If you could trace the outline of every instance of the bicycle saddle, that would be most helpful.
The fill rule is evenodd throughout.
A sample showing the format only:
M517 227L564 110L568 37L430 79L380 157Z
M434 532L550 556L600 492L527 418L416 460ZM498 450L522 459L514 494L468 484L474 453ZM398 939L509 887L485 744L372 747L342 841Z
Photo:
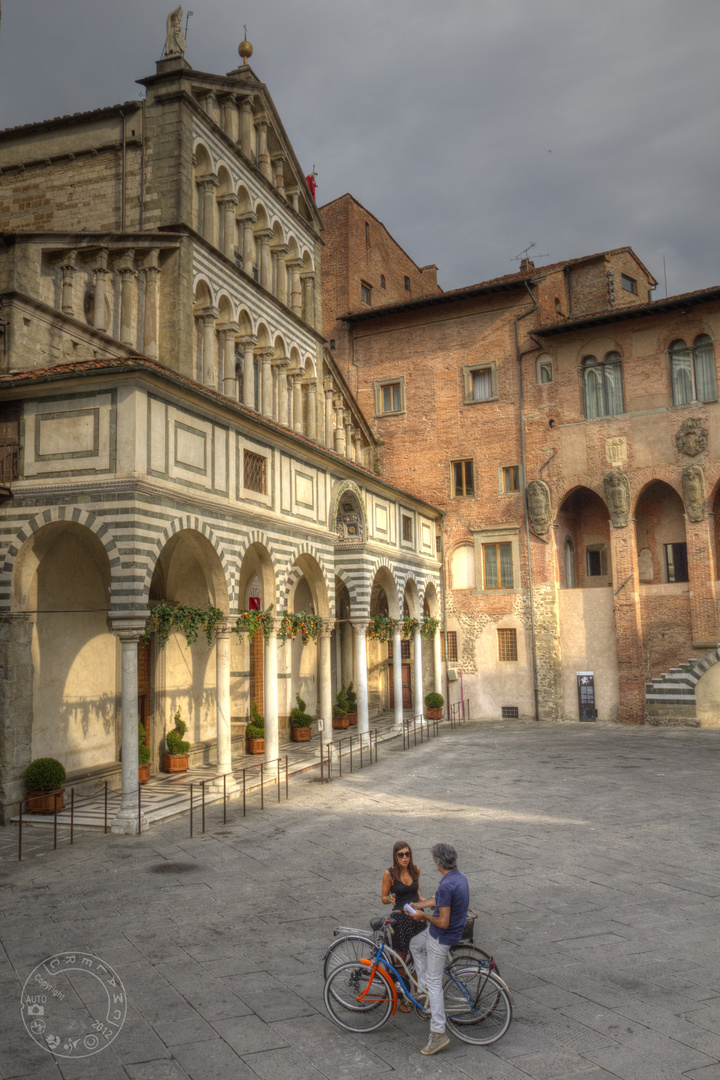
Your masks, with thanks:
M384 917L380 917L370 921L371 930L375 931L379 930L386 921Z

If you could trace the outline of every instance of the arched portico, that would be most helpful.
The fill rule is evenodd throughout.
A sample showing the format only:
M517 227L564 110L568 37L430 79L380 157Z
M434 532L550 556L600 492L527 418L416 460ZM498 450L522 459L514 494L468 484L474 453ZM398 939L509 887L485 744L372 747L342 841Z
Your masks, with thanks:
M409 617L417 621L417 625L413 633L413 713L417 716L422 716L424 711L423 677L423 661L422 638L420 624L423 614L423 605L417 584L413 578L409 577L406 582L404 592L404 609Z

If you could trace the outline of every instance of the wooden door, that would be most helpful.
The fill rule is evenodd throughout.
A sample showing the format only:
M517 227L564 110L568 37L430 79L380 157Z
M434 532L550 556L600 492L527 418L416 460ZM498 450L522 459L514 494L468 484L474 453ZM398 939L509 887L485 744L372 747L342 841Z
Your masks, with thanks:
M412 700L411 693L411 665L407 664L401 664L402 692L403 710L410 709ZM388 673L390 693L390 708L394 709L395 704L394 693L393 663L388 663Z

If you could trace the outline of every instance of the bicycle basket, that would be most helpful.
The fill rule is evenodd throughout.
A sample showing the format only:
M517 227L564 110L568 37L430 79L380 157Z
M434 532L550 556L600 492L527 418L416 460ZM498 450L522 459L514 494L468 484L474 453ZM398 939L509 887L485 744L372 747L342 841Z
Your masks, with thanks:
M473 942L474 938L474 926L477 916L470 908L468 910L465 927L461 936L461 940Z

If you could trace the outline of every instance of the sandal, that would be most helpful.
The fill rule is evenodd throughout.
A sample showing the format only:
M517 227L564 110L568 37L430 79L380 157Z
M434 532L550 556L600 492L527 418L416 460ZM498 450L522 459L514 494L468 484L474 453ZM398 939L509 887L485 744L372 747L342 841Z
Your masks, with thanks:
M399 1004L399 1008L402 1013L408 1013L412 1012L412 1006L406 1001L401 1001Z

